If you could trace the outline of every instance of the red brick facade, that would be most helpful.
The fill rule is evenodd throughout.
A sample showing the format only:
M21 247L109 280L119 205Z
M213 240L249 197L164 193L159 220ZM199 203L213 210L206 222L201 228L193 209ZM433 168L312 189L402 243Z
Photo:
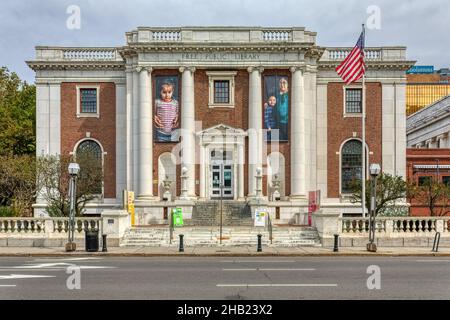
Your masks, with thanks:
M73 151L76 144L81 140L87 138L87 132L91 133L89 137L99 141L105 153L104 157L104 198L116 198L116 94L115 83L81 83L63 82L61 85L61 154L66 155ZM95 117L83 117L77 118L77 85L90 86L94 87L99 86L99 98L100 104L99 108L100 112L99 118Z
M328 179L327 192L329 198L340 198L340 156L339 152L344 141L353 138L361 139L361 117L344 117L344 94L343 83L328 83L327 98L328 115L327 119L328 127L327 135L328 147L327 151L328 155L328 160L327 164L328 170ZM366 143L370 151L368 162L369 164L374 162L382 164L382 148L381 144L382 138L382 90L381 83L366 83ZM356 131L356 136L353 135Z
M426 176L437 178L441 181L444 176L450 176L450 169L422 169L414 168L415 165L450 165L450 149L420 149L408 148L406 153L407 157L407 180L410 182L418 183L419 177ZM430 216L430 211L428 207L422 203L419 203L411 198L410 215L415 216Z

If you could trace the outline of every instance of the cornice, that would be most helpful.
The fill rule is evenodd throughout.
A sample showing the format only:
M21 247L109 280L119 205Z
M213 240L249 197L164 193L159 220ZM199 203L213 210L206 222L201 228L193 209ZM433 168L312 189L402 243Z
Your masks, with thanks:
M26 61L27 65L34 71L43 70L112 70L125 71L126 67L125 62L117 61Z
M406 71L410 69L415 63L415 61L372 61L368 60L370 61L366 61L366 70L395 70ZM318 61L318 67L319 71L334 70L343 61Z

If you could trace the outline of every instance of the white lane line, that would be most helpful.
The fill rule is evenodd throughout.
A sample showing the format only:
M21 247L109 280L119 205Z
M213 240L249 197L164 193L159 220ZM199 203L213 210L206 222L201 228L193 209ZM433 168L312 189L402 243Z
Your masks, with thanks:
M220 287L336 287L339 285L335 284L218 284L215 286Z
M225 268L221 270L224 271L268 271L313 271L317 269L311 268L247 268L225 269Z
M29 272L33 272L40 271L38 272L49 271L60 271L64 269L59 268L44 268L46 269L38 268L34 269L26 268L0 268L0 272L12 271Z
M99 260L103 260L103 258L91 257L79 257L77 258L55 258L35 259L31 261L25 261L28 262L41 262L68 261L84 261L88 262L89 260L93 262L97 262Z
M0 275L0 280L19 279L23 279L42 278L50 278L50 277L54 278L56 276L40 275L31 275L15 274L11 274L9 275Z
M416 260L416 262L450 262L450 259L444 260L446 259L437 260L439 259L432 259L428 260L424 259L422 260Z
M0 287L16 287L16 285L0 285Z
M290 260L292 261L281 260L283 261L269 260L224 260L220 262L227 263L293 263L297 261Z

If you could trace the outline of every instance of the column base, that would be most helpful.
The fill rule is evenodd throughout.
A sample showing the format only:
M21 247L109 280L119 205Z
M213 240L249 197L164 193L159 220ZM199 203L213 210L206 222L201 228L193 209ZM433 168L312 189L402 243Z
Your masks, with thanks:
M139 195L136 199L136 201L160 201L160 198L158 196L148 195Z

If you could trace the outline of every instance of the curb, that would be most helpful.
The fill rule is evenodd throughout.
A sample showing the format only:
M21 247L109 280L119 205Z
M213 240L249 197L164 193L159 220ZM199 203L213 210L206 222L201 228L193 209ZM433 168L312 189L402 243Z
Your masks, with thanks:
M231 253L174 253L100 253L68 253L63 252L59 253L0 253L0 257L412 257L450 257L450 253L370 253L358 252L352 253L345 252L341 253L284 253Z

